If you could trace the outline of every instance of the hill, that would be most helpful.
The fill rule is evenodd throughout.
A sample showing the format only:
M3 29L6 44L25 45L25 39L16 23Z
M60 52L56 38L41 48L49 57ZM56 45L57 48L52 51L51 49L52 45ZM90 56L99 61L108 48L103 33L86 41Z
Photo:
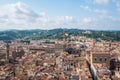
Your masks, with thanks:
M9 40L20 39L18 38L26 40L31 39L35 40L46 39L55 39L53 38L57 39L61 39L62 37L62 33L65 32L69 34L69 35L78 36L85 36L91 38L93 38L97 40L101 39L106 40L116 41L120 41L120 31L101 31L89 30L89 31L77 29L67 29L57 28L59 29L44 30L37 29L33 30L12 30L0 31L0 40Z

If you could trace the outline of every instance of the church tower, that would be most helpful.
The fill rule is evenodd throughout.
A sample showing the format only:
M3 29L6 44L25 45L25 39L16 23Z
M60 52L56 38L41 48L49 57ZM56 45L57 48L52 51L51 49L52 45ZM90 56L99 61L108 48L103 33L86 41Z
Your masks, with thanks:
M9 44L7 42L6 49L6 61L9 62Z

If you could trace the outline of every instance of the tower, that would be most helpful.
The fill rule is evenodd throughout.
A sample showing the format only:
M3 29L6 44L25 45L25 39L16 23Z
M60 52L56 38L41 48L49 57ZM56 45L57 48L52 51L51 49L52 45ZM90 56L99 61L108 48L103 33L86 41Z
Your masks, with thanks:
M62 37L63 42L65 42L67 40L68 34L64 31L63 30Z
M9 62L9 44L7 42L6 49L6 61Z
M62 34L63 47L65 50L67 46L67 40L68 42L67 38L68 40L68 35L64 30Z
M63 41L67 40L66 39L66 33L64 31L62 34Z

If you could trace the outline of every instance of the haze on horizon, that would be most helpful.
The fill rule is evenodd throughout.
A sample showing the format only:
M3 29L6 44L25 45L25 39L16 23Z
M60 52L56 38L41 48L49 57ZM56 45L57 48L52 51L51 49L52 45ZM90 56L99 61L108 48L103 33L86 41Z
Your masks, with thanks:
M64 28L74 28L83 29L102 30L120 30L120 0L0 0L0 30L15 29L45 29Z

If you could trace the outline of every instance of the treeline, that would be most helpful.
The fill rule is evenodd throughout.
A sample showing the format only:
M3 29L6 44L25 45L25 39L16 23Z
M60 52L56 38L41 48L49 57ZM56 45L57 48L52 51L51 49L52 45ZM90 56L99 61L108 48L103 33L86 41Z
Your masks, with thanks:
M91 31L91 34L83 34L87 37L93 38L97 40L101 40L114 41L120 41L120 31Z
M65 32L69 35L68 37L72 35L73 36L85 36L91 38L93 38L97 40L105 40L116 41L120 41L120 31L97 31L89 30L89 32L86 32L86 30L74 29L64 29L58 28L60 29L45 30L35 29L37 30L17 30L1 31L0 34L0 40L9 40L20 39L27 40L31 39L33 40L48 39L62 39L62 33Z

